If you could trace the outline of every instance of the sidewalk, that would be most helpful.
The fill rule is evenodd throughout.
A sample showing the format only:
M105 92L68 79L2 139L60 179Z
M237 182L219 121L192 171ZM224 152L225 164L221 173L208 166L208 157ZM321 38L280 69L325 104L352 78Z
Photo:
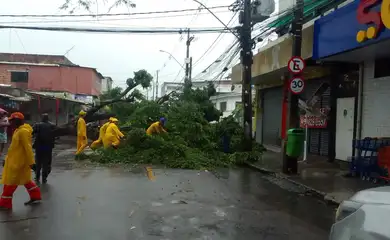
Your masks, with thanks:
M345 165L342 165L336 162L331 164L324 159L310 159L305 162L299 162L298 170L299 174L293 176L282 174L282 160L281 153L278 153L270 151L266 151L260 161L251 165L251 167L268 174L274 174L279 177L290 181L307 189L309 193L314 194L319 197L323 198L327 201L337 204L351 197L356 192L361 190L379 186L370 182L364 181L357 178L348 178L344 176L348 171Z

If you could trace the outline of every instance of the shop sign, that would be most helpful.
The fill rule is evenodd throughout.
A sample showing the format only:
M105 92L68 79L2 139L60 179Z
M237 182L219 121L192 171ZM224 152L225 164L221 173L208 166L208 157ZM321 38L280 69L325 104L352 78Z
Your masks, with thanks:
M300 127L303 128L326 128L328 123L327 118L328 117L323 117L328 115L329 109L325 108L320 108L319 110L323 115L318 116L318 115L311 114L301 115L300 118Z
M357 11L357 19L360 24L368 25L368 28L365 30L361 30L357 33L356 38L357 42L361 43L369 39L374 39L378 37L381 31L385 28L390 29L390 0L360 0L360 2Z

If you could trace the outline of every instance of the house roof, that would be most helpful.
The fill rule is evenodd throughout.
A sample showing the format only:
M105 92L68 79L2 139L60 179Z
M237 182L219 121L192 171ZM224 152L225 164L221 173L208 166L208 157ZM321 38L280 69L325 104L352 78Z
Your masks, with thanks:
M13 62L24 63L45 64L57 64L62 65L77 66L76 64L72 63L69 59L64 56L58 55L54 55L32 54L10 53L0 53L0 61L3 62Z
M103 75L94 68L81 66L73 63L69 59L62 55L55 55L33 54L10 53L9 53L0 53L0 64L4 64L25 65L48 66L62 66L73 67L86 68L94 70L97 75L101 79L103 79Z

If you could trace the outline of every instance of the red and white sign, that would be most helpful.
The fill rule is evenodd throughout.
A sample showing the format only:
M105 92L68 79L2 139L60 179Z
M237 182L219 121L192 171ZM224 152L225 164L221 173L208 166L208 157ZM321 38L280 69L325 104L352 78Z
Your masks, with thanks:
M299 94L304 90L305 84L303 79L299 77L296 77L291 80L289 84L289 90L294 94Z
M291 73L295 74L299 74L303 72L303 71L306 66L305 62L302 57L297 56L293 56L288 62L288 69Z
M326 128L327 126L327 118L323 116L319 116L308 114L304 115L301 115L300 118L300 127L303 128ZM320 112L324 114L322 115L327 115L329 111L329 109L325 108L319 108Z

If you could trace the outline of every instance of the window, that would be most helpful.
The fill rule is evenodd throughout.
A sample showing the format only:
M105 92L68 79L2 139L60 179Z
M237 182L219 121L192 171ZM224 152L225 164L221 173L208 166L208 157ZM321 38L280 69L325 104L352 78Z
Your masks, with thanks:
M385 58L381 59L377 59L375 62L374 71L374 78L378 78L390 76L390 58Z
M219 110L223 112L225 112L227 108L227 103L225 102L220 102L220 109Z
M28 81L28 71L19 71L21 72L15 71L11 71L11 82L20 83L20 82L23 83L27 83Z

